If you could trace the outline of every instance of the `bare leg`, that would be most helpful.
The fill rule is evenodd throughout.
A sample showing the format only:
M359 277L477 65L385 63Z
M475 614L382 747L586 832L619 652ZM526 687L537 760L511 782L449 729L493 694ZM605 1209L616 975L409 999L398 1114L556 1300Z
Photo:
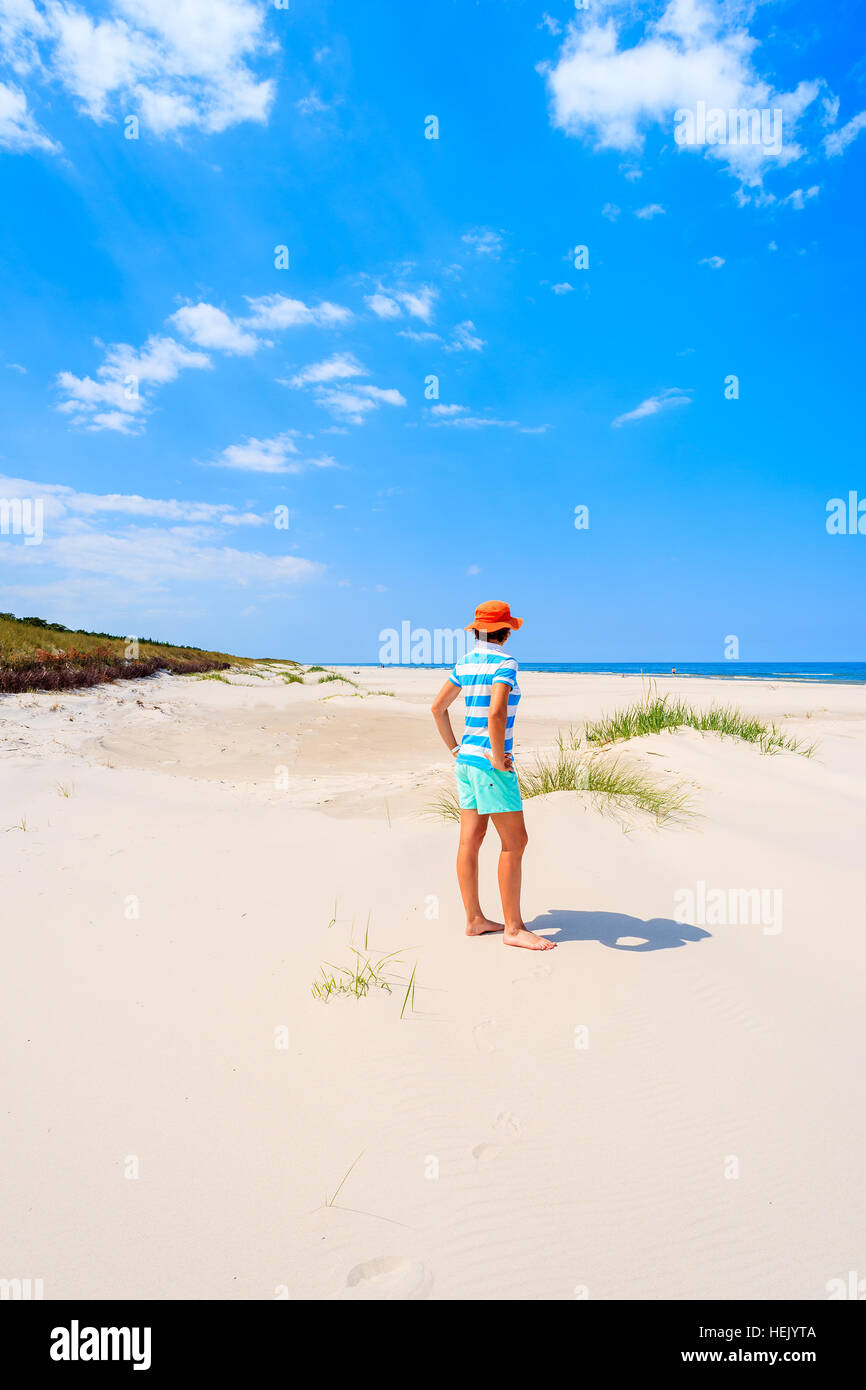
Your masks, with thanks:
M523 923L520 904L522 867L522 858L528 839L522 811L493 814L493 820L502 844L498 868L498 879L505 921L504 943L535 950L548 950L554 948L555 943L527 930Z
M466 913L466 935L479 935L486 932L503 930L502 924L493 922L485 917L480 906L478 887L478 854L486 832L489 818L473 810L460 810L460 838L457 857L457 873L460 890Z

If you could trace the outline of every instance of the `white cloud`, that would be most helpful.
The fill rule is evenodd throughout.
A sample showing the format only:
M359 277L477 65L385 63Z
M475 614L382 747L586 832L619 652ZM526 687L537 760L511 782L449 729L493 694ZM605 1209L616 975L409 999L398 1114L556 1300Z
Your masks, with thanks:
M108 626L108 613L117 631L147 631L154 598L163 599L175 620L192 599L197 617L219 603L221 612L232 603L235 594L244 594L244 604L259 596L256 588L282 595L298 584L315 581L326 572L323 564L286 552L271 554L227 544L226 528L231 528L233 543L251 526L264 538L273 533L273 513L242 512L226 504L146 498L135 495L78 493L70 487L21 479L1 478L1 495L43 498L45 516L43 544L36 546L4 546L5 592L45 612L56 611L63 621Z
M210 368L211 358L177 342L173 337L152 335L139 352L123 343L109 348L95 378L80 378L65 370L56 378L64 397L58 408L72 417L73 423L94 430L108 430L128 434L140 432L150 404L140 391L141 385L160 385L174 380L184 367ZM342 324L353 317L349 309L325 301L313 307L278 294L247 299L251 313L247 318L235 318L216 306L203 302L183 306L171 315L168 322L198 347L234 356L249 356L260 347L273 345L257 333L264 331L278 332L296 326L329 327ZM331 359L333 375L338 369L334 364L351 360L335 358Z
M656 203L651 203L635 211L635 216L640 219L645 220L649 220L658 215L665 214L665 208Z
M481 570L480 566L474 564L467 567L466 574L469 576L480 574Z
M419 318L425 322L430 322L438 292L431 286L422 286L414 290L408 290L397 292L397 297L411 316Z
M757 207L771 206L778 201L776 195L760 187L748 188L742 184L735 192L734 197L737 204L741 207L751 204Z
M824 140L825 151L830 156L835 156L841 154L866 126L866 110L855 116L838 130L830 133Z
M195 305L186 305L170 316L169 321L200 347L218 350L237 355L249 355L255 352L262 343L257 337L243 328L224 311L210 304L202 302Z
M794 190L780 201L784 204L789 204L796 210L803 210L806 201L816 197L820 191L820 187L816 185L804 190L799 188Z
M7 369L16 371L20 374L27 374L27 369L19 363L11 362L5 364Z
M542 16L540 23L536 27L539 29L546 28L549 33L553 35L558 35L561 31L561 25L559 21L546 12Z
M255 298L246 297L251 311L249 318L239 321L246 327L260 331L281 331L289 328L310 326L325 327L339 326L348 322L354 317L348 308L325 301L315 306L308 306L304 302L286 297L279 293Z
M210 467L219 468L242 468L248 473L301 473L308 468L339 468L339 463L328 452L312 459L301 459L297 458L296 430L287 430L271 439L247 439L246 443L231 443L217 459L211 460Z
M349 388L330 388L319 386L316 390L316 402L331 413L336 418L355 425L362 425L366 417L384 404L401 407L407 404L406 400L399 391L393 388L382 389L372 385L359 385Z
M557 295L564 295L573 291L574 287L568 282L563 282L552 285L552 292Z
M430 413L441 417L458 415L466 411L467 407L457 404L438 404L431 407Z
M673 408L691 404L691 399L688 393L679 388L667 388L659 394L645 400L632 410L617 417L612 421L612 428L620 428L623 424L658 414Z
M314 89L309 95L299 100L295 103L297 109L304 115L320 114L332 109L331 105L323 100Z
M370 399L377 403L385 403L397 406L403 406L407 404L406 400L398 390L394 388L383 389L372 385L365 385L354 388L359 392L363 393Z
M466 320L455 326L451 343L445 345L445 351L482 351L486 341L477 336L474 323L470 320Z
M71 2L32 4L25 0L7 6L2 32L3 46L19 73L28 73L35 81L60 85L86 116L97 122L116 120L119 108L139 115L143 125L159 137L191 128L214 134L246 120L265 122L273 98L274 82L257 74L253 65L272 48L266 36L266 10L252 0L108 0L107 12L96 16Z
M420 342L441 341L440 335L431 331L417 331L409 329L399 330L397 335L413 342Z
M269 518L248 512L240 512L230 504L147 498L137 494L97 494L80 492L67 485L38 483L18 478L1 477L0 490L5 497L39 497L43 499L45 514L50 527L59 526L70 517L90 518L108 514L132 516L138 519L153 519L168 522L189 524L264 525Z
M123 344L113 345L106 350L106 365L113 376L119 379L131 375L137 376L139 382L161 384L174 380L182 368L189 367L199 368L208 366L208 359L203 354L187 348L169 337L151 336L140 350L136 351Z
M477 227L464 234L461 239L473 251L477 254L498 258L503 248L503 242L501 234L489 228L483 227Z
M461 415L438 419L430 423L439 426L457 427L472 430L490 427L494 428L515 429L520 433L531 434L538 434L545 433L550 426L545 425L531 427L521 425L519 421L511 420L506 420L490 417L478 417Z
M607 202L602 209L602 216L606 217L608 220L615 221L620 215L621 209L615 204Z
M624 7L620 14L569 25L556 62L539 66L547 81L552 123L573 136L591 141L596 148L640 152L648 129L657 125L664 135L673 136L675 111L697 109L698 103L725 111L745 109L783 110L782 145L732 143L680 147L699 151L726 164L730 172L747 184L759 184L769 160L782 166L804 153L794 138L798 121L822 89L819 81L801 82L793 92L778 92L756 72L752 62L758 44L743 24L744 7L716 5L709 0L670 0L660 17L645 21L642 34L635 34L631 7Z
M382 293L378 292L365 297L365 302L368 306L379 318L386 319L399 318L402 312L399 304L396 300Z
M289 431L262 441L250 436L244 444L227 446L211 465L265 473L286 473L301 471L298 462L289 462L290 455L297 455L298 449L293 437L295 432Z
M432 317L438 293L434 287L426 285L411 288L387 289L380 284L375 293L365 297L365 304L381 319L389 320L402 317L404 311L411 317L415 317L429 323Z
M717 255L703 258L699 261L699 264L708 266L713 269L720 269L725 263L725 259Z
M50 153L58 153L59 147L41 129L29 110L26 96L19 88L0 82L0 147L15 152L21 152L41 149Z
M71 417L73 424L92 430L106 430L129 434L140 432L149 401L141 392L141 385L161 385L174 380L184 368L203 369L210 367L210 359L203 353L191 350L170 337L151 336L139 351L125 344L115 344L106 349L104 362L97 370L96 379L87 376L82 378L63 370L56 377L63 398L57 409Z
M369 375L368 369L350 353L337 353L326 359L311 364L289 379L281 379L281 384L296 388L312 388L314 400L340 422L323 433L345 433L344 424L362 424L367 416L385 404L393 406L406 406L406 400L396 388L383 388L370 384L358 384L354 379Z
M335 354L325 360L311 364L289 380L286 384L299 388L307 385L323 383L332 380L338 380L369 375L368 370L349 353Z

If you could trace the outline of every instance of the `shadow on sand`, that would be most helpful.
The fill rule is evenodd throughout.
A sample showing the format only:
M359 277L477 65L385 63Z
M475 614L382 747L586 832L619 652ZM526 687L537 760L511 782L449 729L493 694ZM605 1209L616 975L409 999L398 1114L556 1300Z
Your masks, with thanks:
M553 909L526 923L529 930L540 933L559 943L570 941L597 941L608 948L629 951L650 951L676 948L711 937L711 933L699 927L662 918L646 920L619 913Z

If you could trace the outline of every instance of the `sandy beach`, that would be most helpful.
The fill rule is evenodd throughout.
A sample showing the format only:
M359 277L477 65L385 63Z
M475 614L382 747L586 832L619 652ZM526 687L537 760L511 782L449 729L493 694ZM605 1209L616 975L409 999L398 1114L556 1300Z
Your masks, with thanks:
M811 758L683 729L618 745L616 755L689 792L692 817L663 825L574 791L529 800L524 906L528 926L552 934L560 949L542 955L504 948L499 937L466 939L454 873L455 825L424 812L453 773L428 711L443 674L427 670L346 670L358 686L285 684L278 667L218 679L162 676L71 693L0 697L5 955L2 1273L43 1280L45 1298L827 1299L829 1282L862 1267L866 1052L862 1019L866 700L863 686L690 680L657 683L702 706L730 700L817 745ZM558 732L641 697L638 678L522 672L517 761L551 748ZM319 1002L310 992L324 962L345 964L367 936L370 954L396 953L387 969L392 991ZM730 922L704 910L708 894L754 890L774 904L772 917ZM495 834L482 849L483 902L497 916ZM415 966L414 1006L404 998Z

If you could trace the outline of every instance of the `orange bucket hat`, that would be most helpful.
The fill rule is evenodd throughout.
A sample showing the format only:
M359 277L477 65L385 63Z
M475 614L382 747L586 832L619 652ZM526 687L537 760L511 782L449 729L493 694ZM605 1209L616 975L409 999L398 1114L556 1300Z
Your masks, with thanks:
M468 624L464 630L470 630L475 629L487 631L495 631L505 627L511 628L515 630L522 626L523 620L512 616L509 604L502 601L487 601L476 607L474 620Z

